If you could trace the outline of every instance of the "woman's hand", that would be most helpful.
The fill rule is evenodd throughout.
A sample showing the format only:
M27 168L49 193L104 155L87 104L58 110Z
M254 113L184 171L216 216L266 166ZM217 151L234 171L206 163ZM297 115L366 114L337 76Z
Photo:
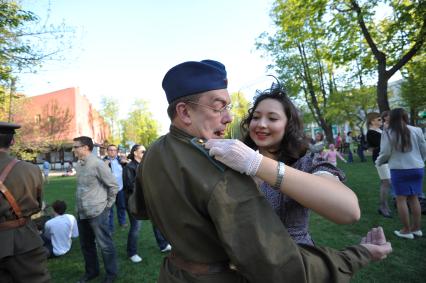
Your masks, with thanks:
M251 176L255 176L259 168L262 159L262 155L250 148L240 141L235 139L211 139L206 142L205 147L209 150L209 154L219 161L223 163L229 167L241 173L244 173Z

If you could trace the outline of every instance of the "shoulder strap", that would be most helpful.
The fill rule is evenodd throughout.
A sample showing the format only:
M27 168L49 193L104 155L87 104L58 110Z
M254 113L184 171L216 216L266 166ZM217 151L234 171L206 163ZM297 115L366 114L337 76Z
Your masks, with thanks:
M9 203L17 217L21 219L22 215L21 210L15 199L8 189L3 183L3 182L6 178L15 165L20 161L16 159L13 159L7 164L3 170L0 175L0 190L3 194Z

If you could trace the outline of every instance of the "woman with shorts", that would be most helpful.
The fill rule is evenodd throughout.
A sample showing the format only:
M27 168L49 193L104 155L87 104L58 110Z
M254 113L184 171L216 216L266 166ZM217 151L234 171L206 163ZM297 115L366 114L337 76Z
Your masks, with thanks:
M372 112L367 114L367 123L368 127L367 136L367 142L370 148L372 148L372 157L373 163L375 163L380 151L380 143L382 134L382 130L380 128L382 125L382 120L380 114L376 112ZM378 211L378 213L384 216L384 217L391 218L391 212L388 205L388 197L390 186L390 173L389 168L387 162L379 166L376 166L380 180L380 205Z
M422 190L422 185L424 173L424 162L426 159L426 142L422 130L419 128L408 125L408 116L405 110L401 108L397 108L390 111L389 126L382 135L381 140L381 148L379 156L376 161L376 165L380 166L387 161L390 169L392 185L396 193L397 207L400 218L403 225L403 229L394 231L394 234L401 238L412 239L416 236L422 237L421 224L421 210L418 195ZM410 224L410 217L407 203L407 199L409 204L412 215L412 221Z

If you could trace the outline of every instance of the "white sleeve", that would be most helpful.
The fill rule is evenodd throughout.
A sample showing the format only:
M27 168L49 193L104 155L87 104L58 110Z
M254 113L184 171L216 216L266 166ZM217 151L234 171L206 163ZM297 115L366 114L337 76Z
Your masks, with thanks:
M79 236L78 227L76 220L74 216L72 216L73 220L74 225L73 223L72 236L72 238L75 238Z
M419 127L418 129L419 135L418 134L419 140L419 142L418 142L422 159L424 160L422 161L426 161L426 141L422 131Z

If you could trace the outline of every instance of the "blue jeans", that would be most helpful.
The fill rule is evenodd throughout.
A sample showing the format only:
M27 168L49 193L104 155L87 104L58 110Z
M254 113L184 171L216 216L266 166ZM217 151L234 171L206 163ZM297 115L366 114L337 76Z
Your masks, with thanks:
M101 252L107 277L116 278L118 270L116 254L108 223L108 219L109 209L106 208L101 214L93 218L87 219L77 219L81 249L85 262L85 271L88 276L95 276L99 274L99 264L97 254L97 245L101 250Z
M169 243L164 237L158 229L153 225L152 225L155 238L158 246L160 250L163 250Z
M137 254L137 245L139 236L139 232L141 225L142 221L138 220L133 216L129 213L128 213L130 225L127 242L127 253L128 257L132 257L133 255Z
M349 148L348 155L348 163L352 163L353 161L353 154L351 150L351 148Z
M118 221L119 225L124 225L126 222L126 202L125 197L124 190L122 190L117 193L115 205L117 209L117 213ZM113 205L110 210L109 219L109 227L111 232L113 232L114 228L114 213L113 209Z
M365 162L366 160L364 153L364 149L360 146L358 146L357 151L357 153L361 161L361 162Z

